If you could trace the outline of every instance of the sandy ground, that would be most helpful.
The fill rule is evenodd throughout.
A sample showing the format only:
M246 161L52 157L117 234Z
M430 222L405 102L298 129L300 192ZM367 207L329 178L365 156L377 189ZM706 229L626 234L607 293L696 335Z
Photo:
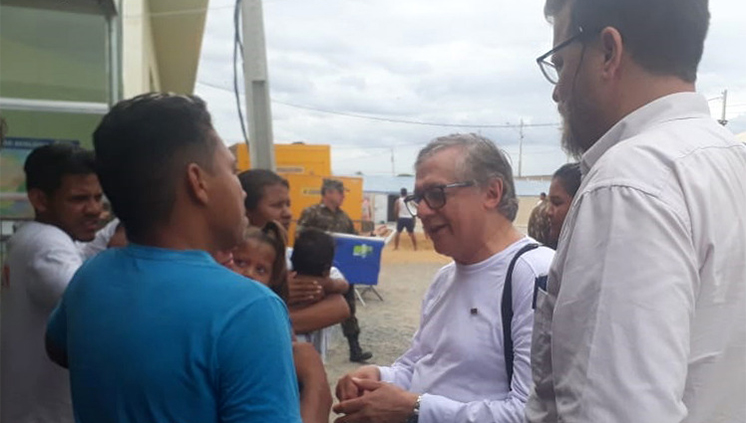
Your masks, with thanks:
M360 342L363 348L374 353L370 364L389 365L407 349L419 323L419 317L421 301L437 270L451 260L436 253L431 244L422 233L417 233L419 250L412 251L410 238L403 232L399 250L393 251L393 239L383 251L381 271L376 289L383 298L382 302L371 291L364 294L365 306L357 302L357 315L361 329ZM332 394L338 379L344 374L357 368L361 364L349 362L349 352L346 340L337 325L334 329L327 356L326 368ZM334 420L335 416L333 412L329 422Z

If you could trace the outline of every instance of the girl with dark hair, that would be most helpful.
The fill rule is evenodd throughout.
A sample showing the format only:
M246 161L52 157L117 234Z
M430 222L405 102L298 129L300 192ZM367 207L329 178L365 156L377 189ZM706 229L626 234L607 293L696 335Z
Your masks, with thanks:
M278 223L270 221L263 228L249 227L242 242L233 250L233 261L229 267L236 272L266 285L285 301L287 301L287 295L285 245L286 236Z
M581 183L581 173L579 163L568 163L559 168L554 174L551 183L549 193L549 206L547 210L547 216L550 221L550 231L547 246L556 250L559 240L561 229L573 199Z

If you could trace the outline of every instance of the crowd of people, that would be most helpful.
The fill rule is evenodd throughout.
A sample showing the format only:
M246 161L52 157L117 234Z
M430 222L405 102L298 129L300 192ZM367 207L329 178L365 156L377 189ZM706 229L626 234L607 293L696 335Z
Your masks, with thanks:
M293 249L288 248L287 230L292 220L288 182L271 171L255 169L237 175L235 159L215 131L205 103L196 96L150 93L115 104L92 135L95 153L60 143L34 149L25 163L28 196L36 215L11 237L2 290L1 422L327 422L332 409L340 422L440 422L746 422L746 206L746 147L710 117L706 99L693 91L709 19L707 0L650 0L643 2L600 0L546 0L545 14L554 27L554 48L538 59L565 123L562 145L580 159L554 173L547 202L541 205L541 240L523 235L514 225L518 204L509 159L491 140L477 134L456 134L432 139L417 155L414 193L403 192L398 207L420 220L436 251L454 260L437 273L422 302L420 324L406 352L389 366L364 365L337 380L334 405L323 365L329 328L341 322L353 363L373 358L360 346L353 287L333 265L334 241L328 232L356 233L354 226L341 208L345 191L340 180L324 180L321 203L302 212ZM104 193L116 218L100 231ZM411 227L405 219L397 232Z

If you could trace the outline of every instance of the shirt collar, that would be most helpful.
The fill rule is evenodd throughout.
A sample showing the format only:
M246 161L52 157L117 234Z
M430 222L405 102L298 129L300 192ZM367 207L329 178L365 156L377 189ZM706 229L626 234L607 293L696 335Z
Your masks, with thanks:
M682 92L665 96L655 100L637 109L618 122L592 146L583 155L581 161L581 172L585 176L595 164L607 151L620 142L634 136L659 123L675 120L706 116L710 116L710 110L706 99L699 94L692 92Z
M156 247L147 246L130 242L124 249L127 253L138 258L143 259L166 261L184 261L192 263L217 264L210 254L201 250L175 250Z

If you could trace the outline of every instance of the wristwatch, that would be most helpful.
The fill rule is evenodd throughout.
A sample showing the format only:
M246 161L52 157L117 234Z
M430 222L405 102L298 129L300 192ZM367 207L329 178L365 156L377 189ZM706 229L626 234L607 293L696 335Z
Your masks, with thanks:
M422 397L422 395L419 395L415 402L413 411L412 413L406 421L406 423L418 423L419 419L420 408Z

